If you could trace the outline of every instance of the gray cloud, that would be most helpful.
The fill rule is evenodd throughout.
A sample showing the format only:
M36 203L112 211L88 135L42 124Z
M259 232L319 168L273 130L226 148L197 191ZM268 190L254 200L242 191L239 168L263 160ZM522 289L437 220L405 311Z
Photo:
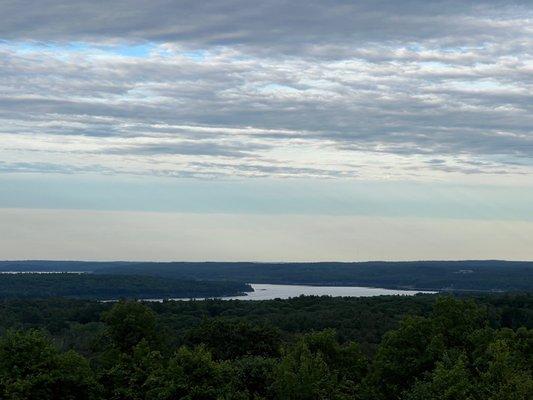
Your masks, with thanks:
M162 0L122 0L112 1L50 0L32 1L2 1L1 12L0 37L8 39L57 40L102 40L121 39L189 43L195 47L218 45L263 45L290 50L305 48L320 55L320 46L361 41L413 41L432 39L444 39L446 43L473 42L490 39L500 34L507 34L519 29L508 22L524 17L524 10L529 11L530 2L523 0L510 1L498 0L473 1L441 0L429 2L418 0L397 1L393 0L376 1L372 0L346 1L342 0L300 1L273 0L253 3L243 0L174 1Z
M187 175L242 174L273 176L350 176L375 177L379 168L399 174L426 173L532 173L533 155L533 8L528 1L321 1L268 1L252 5L243 1L135 1L93 2L45 0L34 1L5 1L0 3L0 114L0 155L5 162L17 162L30 152L43 165L101 166L103 170ZM130 54L138 44L141 54Z

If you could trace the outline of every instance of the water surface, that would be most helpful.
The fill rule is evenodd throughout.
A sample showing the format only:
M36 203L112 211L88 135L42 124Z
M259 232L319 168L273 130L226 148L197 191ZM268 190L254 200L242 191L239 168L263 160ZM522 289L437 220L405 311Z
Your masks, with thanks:
M398 290L378 288L346 286L317 286L295 285L263 284L250 284L255 292L250 292L246 295L240 296L222 297L223 300L259 300L286 299L303 295L327 296L338 297L364 297L386 295L414 295L418 293L434 293L436 292L409 290ZM172 300L187 300L189 299L178 298ZM155 301L161 301L161 299L152 299Z

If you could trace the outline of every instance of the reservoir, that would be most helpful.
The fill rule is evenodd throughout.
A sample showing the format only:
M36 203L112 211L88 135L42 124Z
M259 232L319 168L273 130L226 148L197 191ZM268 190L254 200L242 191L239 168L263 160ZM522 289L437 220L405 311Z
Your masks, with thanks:
M296 285L262 284L250 284L254 290L242 296L221 297L224 300L261 300L286 299L301 296L299 295L316 296L349 297L364 297L386 295L405 295L409 296L421 293L436 293L429 291L405 290L400 290L377 288L346 286L318 286ZM175 300L190 300L185 298L172 299ZM152 299L152 301L161 301L161 299Z

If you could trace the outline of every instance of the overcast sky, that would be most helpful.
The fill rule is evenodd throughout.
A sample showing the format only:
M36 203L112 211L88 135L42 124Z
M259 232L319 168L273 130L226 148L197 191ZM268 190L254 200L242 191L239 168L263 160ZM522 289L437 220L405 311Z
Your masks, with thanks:
M493 258L533 259L533 5L531 1L378 0L358 1L324 0L260 1L231 0L201 1L139 0L92 1L70 0L0 0L0 259L12 258L246 260ZM143 234L107 237L100 232L116 232L120 226L137 226ZM308 229L322 231L311 239ZM161 244L164 234L172 244ZM295 240L281 242L288 234Z

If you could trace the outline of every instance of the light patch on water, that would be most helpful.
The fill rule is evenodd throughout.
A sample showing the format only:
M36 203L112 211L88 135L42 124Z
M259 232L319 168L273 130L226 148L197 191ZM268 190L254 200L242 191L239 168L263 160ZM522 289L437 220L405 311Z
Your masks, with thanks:
M411 296L420 293L432 294L437 292L429 291L407 290L399 290L379 288L346 286L318 286L296 285L260 284L250 284L254 291L241 296L220 297L217 299L228 300L262 300L287 299L297 297L302 295L311 296L351 297L368 297L386 295L402 295ZM207 298L197 298L193 299L185 298L174 298L170 300L204 300ZM163 299L143 299L146 301L163 301Z

